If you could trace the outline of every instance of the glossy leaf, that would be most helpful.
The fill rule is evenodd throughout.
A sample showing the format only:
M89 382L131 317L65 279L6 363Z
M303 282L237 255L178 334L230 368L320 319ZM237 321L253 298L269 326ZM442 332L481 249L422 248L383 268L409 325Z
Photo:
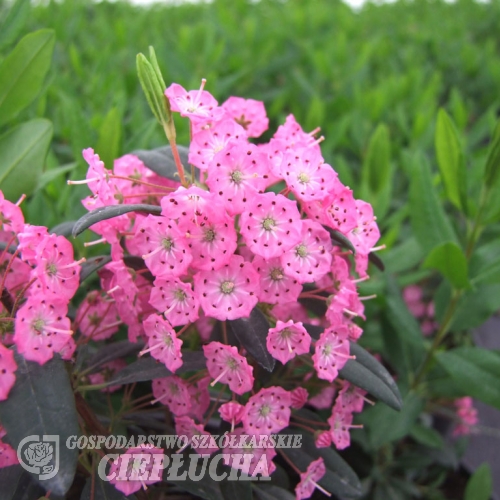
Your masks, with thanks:
M0 420L7 432L6 440L16 449L21 441L29 435L59 435L59 472L52 478L39 482L45 489L51 491L55 495L65 495L73 482L78 459L78 449L69 449L64 445L68 437L74 435L79 435L80 431L73 392L68 374L64 363L57 355L42 366L35 362L26 361L22 356L16 354L15 358L18 366L15 385L11 391L7 400L0 402ZM37 480L39 476L35 473L32 477Z
M134 362L118 372L108 381L106 385L123 384L146 381L169 376L173 374L164 365L153 358L147 357ZM204 369L206 367L205 358L201 351L187 351L182 353L183 365L176 370L175 374L181 374L186 372Z
M139 204L134 204L128 205L122 204L120 205L112 205L98 208L81 217L76 223L73 232L73 236L75 237L82 233L86 229L98 222L119 216L131 212L144 212L156 215L161 215L161 207L155 205Z
M493 490L491 468L488 463L484 463L476 469L467 484L465 491L464 500L490 500Z
M146 166L160 176L169 179L179 181L178 173L170 146L165 146L163 147L151 150L137 150L132 153L138 157ZM188 163L188 156L189 148L182 146L178 146L178 150L181 161L185 167Z
M384 263L380 257L375 253L371 251L368 255L369 262L373 263L380 271L385 271L385 267Z
M367 391L381 401L385 403L392 408L399 411L402 405L402 399L398 388L392 377L382 365L375 358L359 345L355 343L350 343L350 354L356 357L353 361L351 358L339 372L340 377Z
M266 318L258 308L254 308L248 318L242 318L228 321L227 324L239 342L254 358L262 367L271 372L275 365L275 360L268 351L266 343L267 336L270 326Z
M443 438L439 432L432 428L417 424L410 430L410 436L419 443L429 447L439 449L444 447L444 442Z
M250 481L233 481L223 480L219 483L222 494L222 498L225 500L252 500L252 485Z
M458 208L465 208L464 204L466 199L466 182L464 160L460 141L455 126L445 110L440 109L438 113L435 138L435 144L437 160L443 182L448 199Z
M446 352L440 352L436 354L436 358L439 363L450 375L455 382L469 395L485 403L500 409L500 353L476 347L460 347Z
M468 268L467 261L463 252L457 244L449 242L434 248L424 262L423 267L436 269L446 278L447 278L455 289L463 289L470 286L468 278Z
M334 244L335 245L340 246L347 249L352 251L354 255L356 253L355 248L352 243L345 235L338 231L326 226L323 226L329 233Z
M50 67L55 38L54 31L50 30L41 30L27 35L18 43L14 49L4 60L0 66L0 126L10 121L36 98L41 89L45 77Z
M59 224L51 228L49 231L52 234L61 235L67 237L72 235L72 232L76 221L67 221Z
M36 189L41 173L52 136L52 125L49 121L42 119L36 119L24 123L10 130L0 137L0 187L6 198L14 202L23 194L29 195Z
M444 210L440 201L432 180L431 170L426 159L423 155L418 154L413 157L411 164L410 178L410 194L409 192L411 222L415 237L425 253L429 252L435 247L443 243L450 242L457 243L457 239L450 221Z

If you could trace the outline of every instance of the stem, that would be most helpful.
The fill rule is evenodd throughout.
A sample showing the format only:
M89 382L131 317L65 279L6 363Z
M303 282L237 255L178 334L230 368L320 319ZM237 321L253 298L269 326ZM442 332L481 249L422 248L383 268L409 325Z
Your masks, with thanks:
M170 144L172 152L177 169L181 183L183 186L187 187L187 182L185 177L184 170L178 151L176 143L176 135L174 123L172 117L170 117L169 121L163 124L164 130L167 138Z

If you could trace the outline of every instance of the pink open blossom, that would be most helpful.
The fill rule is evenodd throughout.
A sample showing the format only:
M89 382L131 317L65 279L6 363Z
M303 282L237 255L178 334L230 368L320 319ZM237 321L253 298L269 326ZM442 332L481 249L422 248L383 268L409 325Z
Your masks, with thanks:
M332 415L327 421L330 426L330 432L332 437L332 441L335 445L337 449L341 450L347 448L350 444L350 429L361 427L361 426L352 426L353 414L349 411L345 411L334 406L332 411Z
M319 339L316 343L315 352L312 357L317 374L320 379L324 379L332 382L338 375L338 371L343 367L350 357L349 353L350 351L349 343L347 339L348 335L348 331L345 327L341 326L335 329L331 328L327 329L321 334Z
M175 419L175 427L178 436L187 436L191 446L194 451L201 455L214 453L218 451L218 448L215 441L209 432L204 429L203 425L197 424L193 419L188 416L177 416ZM200 436L209 436L204 439L200 439Z
M205 413L208 409L210 405L210 394L208 390L210 382L210 376L207 375L194 383L188 384L188 392L190 397L191 409L188 415L202 422Z
M472 397L462 397L454 401L458 418L458 422L453 431L453 436L468 435L473 431L473 427L478 424L478 414L477 409L474 408Z
M332 496L317 483L326 473L326 469L323 458L321 457L311 462L307 468L306 472L300 474L301 479L295 489L296 495L296 500L306 499L312 496L316 488L318 489L328 496Z
M24 222L24 217L20 208L15 204L8 200L6 200L2 191L0 191L0 230L3 231L17 233L21 232L23 230Z
M267 130L269 122L263 102L250 99L245 99L240 97L230 96L221 106L221 108L240 125L245 129L248 137L258 137Z
M191 409L190 397L187 384L184 380L176 376L170 376L165 378L155 379L152 382L152 389L155 399L152 403L160 402L168 407L172 413L177 416L187 415Z
M118 330L121 321L114 301L109 297L104 296L98 290L89 292L78 308L76 316L76 322L80 331L84 336L89 337L93 340L104 340L113 336Z
M294 323L291 319L285 323L278 320L276 326L269 329L266 344L268 350L272 356L280 361L284 364L298 355L304 354L309 352L311 342L311 338L303 326L301 322Z
M209 119L213 117L213 113L217 109L218 105L216 100L208 91L204 90L205 81L203 79L199 90L186 91L182 86L176 83L172 83L165 91L165 96L169 99L171 110L179 112L182 116L197 119Z

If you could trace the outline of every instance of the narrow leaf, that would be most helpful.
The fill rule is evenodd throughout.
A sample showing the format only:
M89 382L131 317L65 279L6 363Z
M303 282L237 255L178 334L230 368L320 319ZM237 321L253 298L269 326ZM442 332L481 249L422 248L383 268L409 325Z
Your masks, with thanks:
M48 231L52 234L54 234L64 236L66 237L72 235L72 232L76 221L67 221L59 224L53 227Z
M151 150L136 150L131 153L135 155L150 169L160 176L169 179L179 181L178 171L173 156L170 146L166 146ZM188 165L188 156L189 148L182 146L178 146L179 155L183 165Z
M23 194L29 195L36 189L41 173L52 136L52 126L49 121L42 119L36 119L20 124L0 137L0 187L6 198L14 202Z
M461 347L444 352L436 353L436 358L439 363L450 375L457 384L469 395L500 410L500 354L496 352L476 347Z
M466 190L466 181L464 161L461 144L454 124L444 109L440 109L438 113L435 138L435 145L438 164L448 199L458 208L463 208L462 202L465 198Z
M296 497L291 493L283 488L275 485L270 485L258 484L260 485L253 484L253 491L255 492L257 499L262 500L295 500Z
M80 283L86 279L92 274L96 271L101 268L108 263L111 262L111 257L107 255L99 256L87 259L81 266L80 279Z
M22 29L28 17L30 10L30 0L16 0L12 5L8 13L0 27L0 48L1 48L9 44L17 38L19 33Z
M350 250L355 254L356 253L355 248L352 243L345 235L338 231L326 226L323 226L329 233L334 244Z
M128 213L136 211L137 212L144 212L156 215L161 215L161 207L155 205L139 204L135 204L127 205L124 204L120 205L116 205L101 207L90 212L81 217L76 223L73 232L73 236L75 237L82 233L86 229L98 222L119 216Z
M423 263L423 268L432 268L438 270L443 276L449 280L452 286L456 289L463 289L470 286L468 278L468 267L466 258L460 247L454 243L448 242L434 248Z
M10 121L36 98L41 89L45 77L50 67L55 38L54 31L50 30L41 30L27 35L18 43L14 49L0 65L0 126Z
M390 180L390 152L389 130L385 124L380 124L371 136L361 173L361 182L367 185L372 194L377 194L383 189Z
M92 496L92 478L88 478L86 482L80 497L80 500L136 500L136 496L132 494L126 495L115 488L115 486L109 482L101 480L96 473L94 487Z
M76 167L78 163L74 162L60 167L51 169L43 172L39 178L38 183L36 189L39 190L43 188L51 182L61 176L67 173L73 171Z
M119 158L122 132L121 117L119 110L113 106L104 119L99 130L99 138L96 147L96 152L99 154L100 158L108 168L112 169L115 158Z
M380 271L385 271L385 266L382 260L378 255L373 252L369 252L368 257L369 261L375 265Z
M350 345L350 354L356 356L355 360L349 360L346 364L339 372L339 376L347 380L357 386L367 391L378 399L397 411L401 410L402 404L402 399L398 388L392 377L387 371L375 358L359 345L351 342Z
M271 372L275 365L275 360L267 350L266 341L270 325L264 315L258 308L254 308L248 318L243 318L227 321L228 325L240 343L254 358L262 367Z
M466 487L464 498L464 500L490 500L492 493L492 477L490 465L488 463L484 463L480 466L479 466L469 480Z
M0 469L0 490L2 498L16 500L28 500L41 497L43 496L45 492L38 482L34 480L30 474L19 465L12 465L14 466L5 467Z
M496 182L500 176L500 120L497 124L493 134L492 141L490 145L490 148L486 163L484 174L484 185L490 189Z
M67 438L80 432L72 387L63 361L57 356L43 365L25 360L22 356L16 354L15 358L18 366L15 384L6 401L0 402L0 420L7 432L6 439L16 450L22 440L28 436L37 435L41 440L43 435L59 435L59 471L53 478L41 481L40 484L55 495L64 496L73 482L78 459L78 449L68 449L65 445ZM31 476L38 480L38 474Z
M110 361L138 353L144 345L136 343L132 343L127 340L125 340L102 346L86 363L85 372L91 373L99 369L104 364Z

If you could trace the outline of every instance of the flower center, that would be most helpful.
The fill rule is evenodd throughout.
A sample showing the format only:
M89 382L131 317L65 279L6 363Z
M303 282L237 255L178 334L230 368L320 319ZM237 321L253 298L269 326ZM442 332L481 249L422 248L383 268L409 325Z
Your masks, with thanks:
M53 263L48 263L46 267L47 274L50 276L55 276L57 273L57 266Z
M235 287L235 284L231 281L223 281L220 288L223 294L228 294L232 293Z
M273 281L281 281L284 277L283 269L281 268L273 268L270 273L270 276Z
M302 244L301 244L297 246L295 250L296 251L296 255L302 258L305 258L308 254L307 248L306 245Z
M186 296L185 292L180 289L176 289L174 292L174 296L176 300L180 301L184 301L185 300L187 296Z
M333 349L331 344L328 344L324 346L323 351L324 356L329 356L331 353Z
M283 339L287 339L291 338L292 334L292 331L290 329L286 328L280 332L280 334Z
M204 241L206 242L210 242L214 241L216 236L216 232L213 229L209 228L211 229L207 229L204 234Z
M173 341L170 335L168 335L164 337L164 342L167 347L171 347L173 345Z
M173 244L173 243L172 239L168 238L164 238L163 240L162 238L161 244L164 249L168 251L172 248Z
M276 225L276 224L275 220L270 217L266 217L262 222L262 227L267 231L271 231Z
M236 184L240 184L243 178L243 175L241 171L237 170L233 171L230 176L232 182Z
M271 407L267 404L263 404L259 411L259 412L262 417L267 417L271 411Z
M227 360L227 365L229 369L234 371L235 370L238 368L238 363L234 358L230 357Z
M307 184L310 180L310 178L308 174L304 172L301 172L297 177L299 182L303 184Z
M32 323L32 327L38 334L42 334L45 325L45 321L41 318L36 320Z

